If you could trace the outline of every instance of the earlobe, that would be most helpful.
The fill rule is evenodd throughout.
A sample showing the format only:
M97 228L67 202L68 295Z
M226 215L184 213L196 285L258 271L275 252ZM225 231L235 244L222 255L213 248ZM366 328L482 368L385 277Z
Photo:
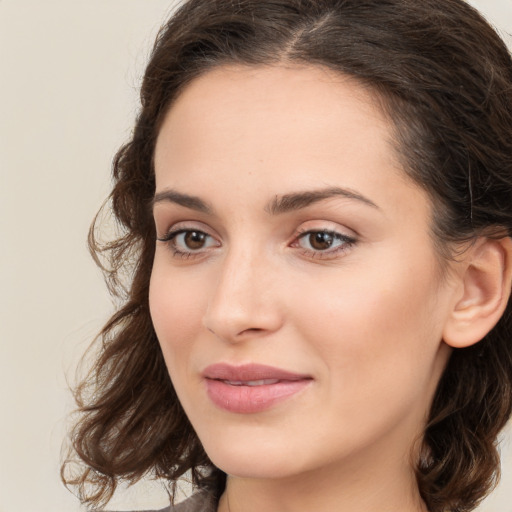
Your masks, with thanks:
M500 239L481 238L465 253L463 271L460 277L462 293L455 300L443 332L443 340L449 345L455 348L467 347L476 343L486 336L498 322L506 308L510 296L512 276L512 240L508 237Z

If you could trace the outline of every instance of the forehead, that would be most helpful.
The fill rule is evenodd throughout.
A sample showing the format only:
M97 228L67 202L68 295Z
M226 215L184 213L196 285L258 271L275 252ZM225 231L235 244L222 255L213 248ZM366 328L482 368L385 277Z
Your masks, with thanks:
M395 160L392 142L393 127L379 107L375 96L352 78L318 67L285 67L281 66L249 67L228 66L215 69L198 78L186 87L167 114L158 137L155 154L156 167L175 160L180 154L196 160L213 158L213 150L235 153L251 148L251 156L266 159L286 151L288 159L301 158L301 153L306 151L318 153L318 157L331 155L335 149L347 156L365 146L370 146L382 156ZM351 133L349 138L343 129L348 128ZM190 141L194 141L194 148L190 147ZM245 165L251 166L249 157ZM393 161L395 168L400 166Z
M405 188L416 188L403 170L393 144L394 127L383 112L375 95L352 78L318 67L230 67L215 69L195 80L185 88L165 117L156 145L155 164L157 191L167 188L177 188L184 192L209 196L223 184L230 190L247 196L260 194L267 202L271 195L328 186L338 186L359 191L370 198L385 194L385 202L396 203L402 201Z
M348 103L358 103L358 108L364 110L367 115L382 123L388 124L375 94L369 87L364 86L352 77L338 73L324 67L307 65L245 66L226 65L214 68L194 80L183 89L174 101L166 117L166 121L184 114L191 115L198 115L203 118L207 115L215 113L217 117L224 111L226 117L231 114L231 107L235 105L240 117L249 114L253 115L256 107L263 117L269 114L289 114L290 110L298 115L300 110L307 111L310 116L316 114L323 117L330 112L333 116L340 113L340 109L346 110Z

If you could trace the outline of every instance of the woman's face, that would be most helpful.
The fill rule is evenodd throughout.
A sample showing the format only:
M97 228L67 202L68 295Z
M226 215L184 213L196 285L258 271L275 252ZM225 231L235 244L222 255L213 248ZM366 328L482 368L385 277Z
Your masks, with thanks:
M448 348L440 341L456 287L441 275L430 232L431 206L426 194L405 176L392 145L392 128L366 89L345 77L314 67L224 68L211 71L188 86L168 113L158 138L155 155L156 187L154 213L158 238L150 289L151 314L171 378L182 405L212 461L229 474L250 477L286 477L328 467L356 473L385 462L387 468L408 466L412 444L421 432L433 393L448 356Z

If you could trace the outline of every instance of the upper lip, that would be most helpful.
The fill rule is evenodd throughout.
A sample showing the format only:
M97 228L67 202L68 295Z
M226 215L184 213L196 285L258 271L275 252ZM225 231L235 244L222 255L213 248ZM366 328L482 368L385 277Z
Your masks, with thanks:
M279 368L266 365L254 364L233 365L226 363L217 363L206 367L202 373L202 376L207 379L231 381L252 381L267 380L271 379L276 380L286 380L290 381L307 379L311 379L311 376L292 372Z

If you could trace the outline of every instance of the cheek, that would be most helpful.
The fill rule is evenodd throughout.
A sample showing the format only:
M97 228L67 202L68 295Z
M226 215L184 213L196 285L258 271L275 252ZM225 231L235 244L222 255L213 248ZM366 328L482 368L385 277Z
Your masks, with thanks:
M295 308L298 327L314 345L333 378L341 379L345 384L362 383L370 389L376 386L395 386L400 380L418 386L423 385L430 375L442 333L441 309L437 310L437 290L435 272L428 272L429 266L426 261L422 272L416 272L395 258L396 263L376 265L372 269L359 270L355 267L331 276L323 282L305 283L305 287L315 293L293 293L296 298ZM301 310L311 312L306 316L300 314Z
M150 281L149 301L151 318L170 373L175 367L177 371L184 368L183 362L188 356L199 331L202 327L202 321L206 298L204 291L204 285L199 280L176 273L163 272L157 256Z
M439 325L435 319L435 294L432 282L426 275L419 281L411 282L412 275L400 269L383 275L366 273L364 280L352 271L338 281L333 280L320 287L309 288L322 291L302 298L296 310L309 311L307 317L297 315L296 322L298 329L313 347L315 359L322 362L321 381L328 384L322 387L322 402L332 404L323 413L323 423L339 429L340 417L344 426L343 430L353 443L370 439L405 420L409 434L421 424L427 412L439 377L439 352L440 340Z

